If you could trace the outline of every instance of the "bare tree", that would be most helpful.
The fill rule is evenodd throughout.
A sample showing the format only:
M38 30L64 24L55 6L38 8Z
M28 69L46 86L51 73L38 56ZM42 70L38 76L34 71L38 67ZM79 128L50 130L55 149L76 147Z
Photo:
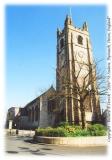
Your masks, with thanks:
M104 73L101 73L101 70L98 70L98 66L100 61L96 62L90 63L79 62L76 57L72 57L72 72L73 78L72 76L72 81L69 80L68 75L66 70L64 71L66 71L64 80L62 80L61 70L57 70L58 74L58 79L62 82L61 89L57 91L54 97L56 97L60 98L60 104L63 100L63 99L71 97L75 100L77 100L79 104L78 107L80 111L81 115L81 125L83 130L86 126L86 118L85 114L86 108L86 102L87 98L91 99L92 102L94 107L96 106L96 108L93 108L96 116L96 119L100 119L100 112L97 107L98 104L94 104L96 103L96 97L102 96L106 94L106 86L105 82L106 78L104 75ZM63 108L57 108L57 112L59 113ZM76 73L75 65L78 64L77 68L78 68ZM98 99L98 103L100 103L99 101L99 97ZM72 93L71 91L72 89Z

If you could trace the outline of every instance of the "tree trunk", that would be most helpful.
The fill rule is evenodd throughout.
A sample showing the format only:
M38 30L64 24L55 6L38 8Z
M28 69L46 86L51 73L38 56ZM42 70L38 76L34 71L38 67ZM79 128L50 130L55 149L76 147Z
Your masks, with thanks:
M82 99L81 98L80 105L81 117L82 129L85 129L86 125L85 112L84 104Z

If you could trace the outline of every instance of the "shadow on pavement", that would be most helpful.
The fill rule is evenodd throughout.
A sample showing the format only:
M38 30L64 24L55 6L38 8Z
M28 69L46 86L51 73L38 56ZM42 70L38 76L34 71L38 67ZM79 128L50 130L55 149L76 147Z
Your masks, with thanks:
M15 154L19 153L16 151L5 151L8 153Z
M35 150L32 150L28 148L24 147L18 147L22 150L25 150L22 152L27 152L32 154L35 155L47 155L44 153L40 152L40 150L39 149Z
M38 142L39 145L49 145L45 143L42 143Z
M32 139L28 139L23 141L29 143L33 144L37 144L39 142L36 142Z
M34 155L47 155L44 153L31 153Z
M24 150L25 149L30 149L27 147L17 147Z
M25 149L27 150L23 152L29 152L33 155L47 155L45 153L41 153L40 150L36 149L38 150L33 150ZM16 154L20 152L14 151L6 151L6 153L12 154ZM22 147L18 147L21 148L22 150ZM25 148L24 146L23 148Z
M47 148L40 148L43 150L51 150L53 149Z

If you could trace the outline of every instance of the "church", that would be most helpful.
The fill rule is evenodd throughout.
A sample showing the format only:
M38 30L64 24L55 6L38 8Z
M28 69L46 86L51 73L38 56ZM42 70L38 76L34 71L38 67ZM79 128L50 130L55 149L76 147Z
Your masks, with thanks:
M58 107L60 108L61 116L61 121L66 121L70 123L79 124L81 121L81 116L85 116L85 121L88 122L99 122L101 118L100 106L100 102L98 92L97 82L96 75L96 67L94 63L93 55L92 51L92 47L87 23L85 21L81 28L78 28L73 25L72 18L68 16L67 16L65 20L64 26L64 30L57 29L57 73L56 88L57 92L62 93L63 96L59 98L59 103ZM85 115L82 115L82 114L83 109L85 113Z
M64 23L64 27L61 31L58 27L57 32L57 55L56 78L56 89L53 88L53 86L44 93L35 99L30 102L25 106L23 108L19 108L18 113L13 119L13 123L15 123L18 129L32 129L58 125L61 122L67 122L70 124L74 124L79 125L83 122L89 123L94 122L99 122L101 121L100 98L98 94L98 91L96 75L96 69L94 63L91 41L87 23L85 21L81 28L77 28L73 23L72 18L67 15ZM9 115L7 121L12 120ZM14 111L14 106L13 109ZM10 116L9 112L8 113Z

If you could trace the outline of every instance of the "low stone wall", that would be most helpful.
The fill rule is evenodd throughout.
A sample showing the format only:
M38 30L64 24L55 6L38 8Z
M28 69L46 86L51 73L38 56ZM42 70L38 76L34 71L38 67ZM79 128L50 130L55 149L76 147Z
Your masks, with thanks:
M8 135L16 135L16 129L5 129L5 134Z
M19 130L18 133L18 135L23 136L32 136L32 138L35 134L35 131L30 130L32 131L28 130Z
M106 146L107 144L107 138L106 136L90 137L47 137L39 136L35 136L35 141L42 143L54 144L65 145L70 145L82 147L81 146L83 147L84 146Z
M33 137L35 135L35 131L29 130L21 130L13 129L9 130L11 129L6 129L5 132L6 135L13 135L24 136L28 136Z

